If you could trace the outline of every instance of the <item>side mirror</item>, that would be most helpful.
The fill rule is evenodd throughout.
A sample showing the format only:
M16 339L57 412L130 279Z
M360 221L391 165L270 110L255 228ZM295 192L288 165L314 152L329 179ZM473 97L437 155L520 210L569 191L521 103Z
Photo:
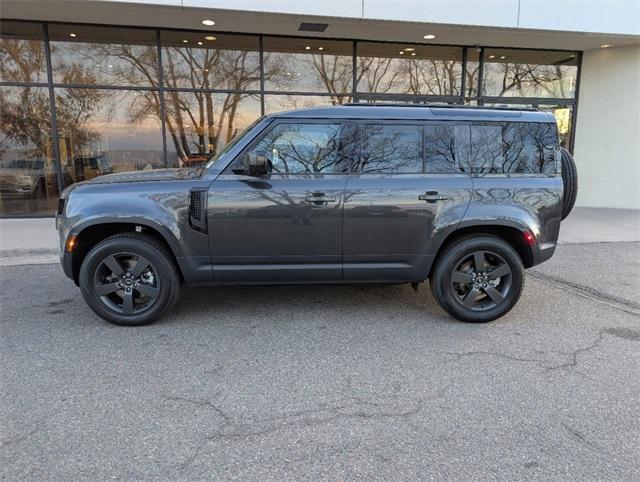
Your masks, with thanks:
M255 177L261 177L270 174L271 170L271 164L268 158L266 151L260 150L255 151L251 151L245 154L245 172L249 175Z

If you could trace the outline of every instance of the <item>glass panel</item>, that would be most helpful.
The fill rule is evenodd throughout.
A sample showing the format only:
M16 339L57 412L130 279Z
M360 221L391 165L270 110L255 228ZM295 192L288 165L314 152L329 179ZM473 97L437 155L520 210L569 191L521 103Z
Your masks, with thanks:
M271 163L274 174L331 173L343 172L342 157L340 153L340 143L341 123L330 124L308 123L285 123L277 125L272 129L254 146L253 150L265 151Z
M553 113L556 119L559 137L561 146L569 149L570 145L571 133L573 126L572 124L573 120L573 107L569 106L540 105L539 110Z
M70 25L50 25L49 30L54 82L69 84L92 84L117 86L158 86L157 52L155 32L150 30Z
M498 49L485 49L484 57L483 86L485 96L533 97L556 98L574 98L577 72L577 54L568 52Z
M501 172L534 174L538 173L551 174L555 172L556 168L555 156L557 141L555 126L551 123L510 123L503 126L502 139L504 158Z
M166 31L161 33L164 78L165 86L184 88L241 90L260 90L259 41L258 36L249 36Z
M159 111L159 93L154 91L147 92L82 88L56 89L56 105L60 148L63 167L69 174L67 183L88 180L104 174L165 167L163 161L163 153Z
M366 93L396 93L420 95L448 96L460 94L462 70L462 48L427 45L370 43L363 42L358 44L358 91Z
M352 42L325 40L273 38L264 38L265 79L265 90L270 91L284 91L330 93L334 97L352 93L353 73ZM336 99L332 99L332 103L339 103Z
M53 160L52 145L50 135L50 113L48 92L46 88L34 87L0 87L0 101L2 121L0 125L0 215L13 215L54 214L58 195L55 165Z
M165 95L167 151L170 165L193 166L206 162L256 119L260 117L260 107L259 96L255 95L236 93L224 94L220 93L167 91Z
M322 106L338 105L350 102L352 97L317 96L299 95L265 95L265 113L267 114L298 109Z
M362 143L360 160L356 170L366 173L422 173L423 162L422 147L422 127L417 125L381 124L370 124L362 127Z
M425 172L430 173L446 173L459 172L456 153L455 144L454 125L424 125L424 132L425 158Z
M8 22L2 21L0 25L0 81L15 82L32 82L47 83L47 78L42 29L41 24L16 22Z
M467 50L467 59L466 80L465 97L478 97L478 88L480 65L479 59L480 53L480 48L469 47Z

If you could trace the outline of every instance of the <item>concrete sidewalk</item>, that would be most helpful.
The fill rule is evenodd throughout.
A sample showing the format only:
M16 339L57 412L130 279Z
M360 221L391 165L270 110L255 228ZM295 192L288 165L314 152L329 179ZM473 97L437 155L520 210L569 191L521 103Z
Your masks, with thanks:
M58 243L54 218L41 218L39 219L0 219L0 266L54 263L58 263ZM562 224L560 235L560 243L628 242L635 242L640 241L640 210L609 209L605 208L575 208L571 215Z

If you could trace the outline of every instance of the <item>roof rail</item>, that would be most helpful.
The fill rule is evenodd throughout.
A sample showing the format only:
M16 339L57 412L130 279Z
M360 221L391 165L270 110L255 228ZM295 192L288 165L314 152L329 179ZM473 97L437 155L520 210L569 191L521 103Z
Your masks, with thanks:
M471 106L456 104L447 104L411 103L370 103L363 102L359 103L348 103L342 104L342 106L359 107L402 107L425 108L463 109L468 109L472 110L479 109L494 110L517 111L539 111L539 109L532 107L483 106Z

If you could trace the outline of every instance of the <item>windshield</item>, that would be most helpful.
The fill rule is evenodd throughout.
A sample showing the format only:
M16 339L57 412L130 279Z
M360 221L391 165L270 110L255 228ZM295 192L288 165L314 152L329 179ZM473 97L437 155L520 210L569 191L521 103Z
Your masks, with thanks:
M260 117L238 134L221 150L212 158L206 163L205 168L209 168L214 165L216 161L222 157L234 146L255 126L265 117Z

